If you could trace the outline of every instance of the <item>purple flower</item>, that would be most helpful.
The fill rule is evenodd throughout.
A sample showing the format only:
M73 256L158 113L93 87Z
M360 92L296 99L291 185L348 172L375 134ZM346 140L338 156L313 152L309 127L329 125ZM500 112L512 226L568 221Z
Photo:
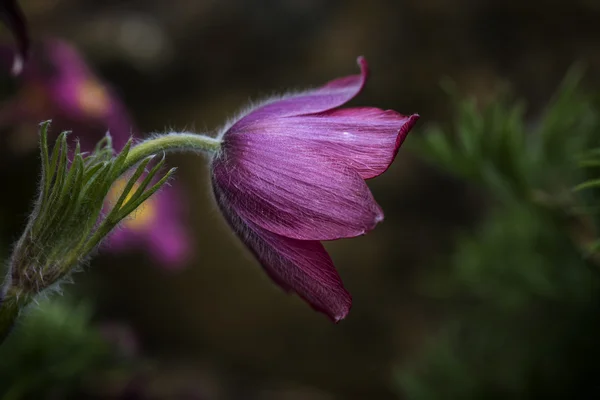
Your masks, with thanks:
M74 47L64 41L56 39L46 39L36 49L19 78L20 88L15 98L0 108L0 124L9 125L27 122L38 124L42 120L52 119L54 132L64 129L73 130L73 136L79 139L83 151L90 151L106 132L110 132L115 148L118 152L135 132L134 124L124 106L114 91L97 77ZM117 252L128 250L135 246L141 246L149 251L153 257L165 266L173 269L183 266L191 254L190 236L183 224L182 200L177 185L162 190L147 200L134 216L124 221L118 229L109 236L105 248ZM123 185L121 180L112 188L107 204L120 195ZM10 55L4 47L2 54Z
M22 70L24 62L27 60L30 48L30 39L25 17L17 1L15 0L0 0L0 17L13 34L17 43L18 53L14 55L12 61L11 72L15 75L19 74Z
M383 174L393 161L407 134L419 118L416 114L405 116L393 111L367 107L339 109L359 93L367 80L368 70L366 60L358 58L361 74L337 79L320 88L271 100L249 111L223 130L221 151L215 155L212 164L212 184L217 203L231 227L261 263L268 275L285 290L296 292L314 308L326 314L335 322L345 318L351 306L351 298L326 251L320 241L359 236L373 229L384 217L364 180Z
M53 128L64 128L74 131L79 137L84 147L90 148L109 130L113 136L115 147L119 148L123 146L131 135L133 124L125 108L114 91L97 77L74 47L64 41L52 38L43 40L34 50L30 62L25 65L22 74L18 77L19 87L16 96L3 105L0 111L0 124L5 126L26 122L38 123L43 120L53 119ZM2 60L12 59L14 53L11 48L1 47Z

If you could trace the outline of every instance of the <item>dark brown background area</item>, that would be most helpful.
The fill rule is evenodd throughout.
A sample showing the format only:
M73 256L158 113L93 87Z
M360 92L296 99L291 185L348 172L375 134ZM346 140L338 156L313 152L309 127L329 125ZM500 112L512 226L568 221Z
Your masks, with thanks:
M384 0L141 0L135 1L31 0L23 3L35 36L56 35L74 42L104 78L115 86L145 133L172 128L211 132L250 100L286 90L318 85L330 79L357 72L356 56L365 55L373 73L364 93L351 103L421 114L421 120L412 135L420 135L429 123L449 121L452 106L438 83L449 76L464 93L492 102L497 85L507 80L528 102L533 118L547 100L573 61L584 61L588 66L588 84L597 82L600 63L600 1ZM99 320L114 320L130 323L138 335L143 351L161 362L154 386L183 386L206 393L209 399L395 399L392 370L411 362L427 335L434 331L438 312L419 291L416 279L452 248L453 234L472 225L482 213L478 192L441 172L433 170L406 149L401 150L393 167L369 185L386 213L386 221L368 236L326 244L355 302L348 319L335 326L293 296L286 296L269 280L224 225L211 199L205 160L192 156L174 155L169 162L181 167L177 175L188 191L187 208L197 256L183 272L166 272L141 253L123 257L102 255L94 261L90 272L76 276L78 292L96 301ZM15 194L1 201L13 210L3 233L14 239L26 217L37 174L35 155L24 157L7 154L3 162L12 168L1 178L10 182Z

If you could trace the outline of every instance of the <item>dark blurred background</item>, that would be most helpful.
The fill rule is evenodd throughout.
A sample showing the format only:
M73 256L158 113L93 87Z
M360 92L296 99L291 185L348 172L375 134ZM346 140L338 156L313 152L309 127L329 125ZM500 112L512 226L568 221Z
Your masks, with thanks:
M135 1L31 0L23 3L34 37L58 36L75 44L98 73L117 90L143 132L192 129L212 132L252 99L287 90L319 85L335 77L356 73L356 56L365 55L373 73L364 93L351 103L393 109L406 114L418 112L422 117L412 135L419 135L429 123L448 121L452 114L451 103L440 87L440 79L450 77L463 94L490 101L500 83L509 82L517 94L528 101L528 112L534 119L574 61L584 61L588 66L587 83L593 86L600 76L600 2L593 0L549 1L437 0L197 0L139 0ZM121 322L132 328L142 352L157 363L152 385L167 394L170 387L188 388L190 393L202 392L207 399L392 399L401 396L393 382L393 371L414 359L429 335L435 332L441 311L420 294L416 279L442 255L451 252L455 233L475 224L484 207L477 191L426 163L403 148L388 172L368 184L387 215L384 223L368 236L326 244L354 301L349 317L336 326L294 296L287 296L272 283L227 229L212 202L205 160L194 156L172 155L168 162L181 167L176 175L187 191L185 202L196 257L182 271L167 271L141 251L123 256L103 254L93 260L87 272L76 275L75 293L94 301L96 320ZM13 211L5 217L5 247L20 234L34 192L37 168L35 152L26 156L8 156L2 178L11 182L1 201Z

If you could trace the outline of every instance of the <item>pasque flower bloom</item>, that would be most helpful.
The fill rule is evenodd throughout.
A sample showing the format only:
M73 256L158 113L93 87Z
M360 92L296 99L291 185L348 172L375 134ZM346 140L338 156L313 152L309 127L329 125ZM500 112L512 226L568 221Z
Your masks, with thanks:
M221 148L212 161L212 182L215 198L227 222L260 262L269 276L286 291L294 291L317 310L323 312L336 322L344 318L351 307L351 298L321 241L359 236L373 229L383 218L383 213L364 181L384 173L394 159L407 134L419 118L416 114L406 116L393 111L369 107L339 108L357 95L367 81L368 67L364 58L358 58L361 74L337 79L320 88L267 101L245 113L221 132Z
M0 107L0 125L10 125L28 122L37 124L43 120L53 120L53 131L59 131L63 128L74 131L73 136L79 140L83 151L91 151L106 132L110 132L114 148L119 152L135 132L135 126L125 106L114 91L95 74L75 48L63 40L47 37L37 47L19 77L19 90L15 97ZM145 202L132 217L127 219L108 238L106 249L119 252L139 246L145 248L164 266L173 269L183 266L191 254L190 236L182 221L182 201L177 184L160 191ZM108 202L116 201L127 180L123 178L114 186L109 195ZM12 58L13 49L0 46L0 53L5 61ZM32 134L38 130L31 129Z

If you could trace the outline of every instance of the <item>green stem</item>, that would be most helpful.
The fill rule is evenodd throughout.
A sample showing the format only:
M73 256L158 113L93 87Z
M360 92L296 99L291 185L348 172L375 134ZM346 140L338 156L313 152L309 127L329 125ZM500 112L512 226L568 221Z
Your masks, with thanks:
M131 149L121 170L125 172L148 156L158 154L162 152L177 151L184 151L214 153L220 149L221 142L217 139L199 134L189 133L171 133L151 138L137 145Z
M16 320L19 315L21 308L22 304L17 301L11 301L5 298L1 292L0 295L0 344L2 344L12 330L14 326Z

